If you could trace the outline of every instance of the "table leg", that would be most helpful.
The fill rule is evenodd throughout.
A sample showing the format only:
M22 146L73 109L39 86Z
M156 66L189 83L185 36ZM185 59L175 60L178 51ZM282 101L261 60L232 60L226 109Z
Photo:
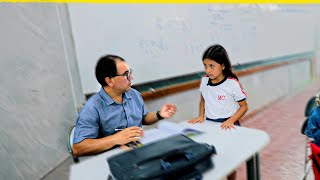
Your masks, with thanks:
M259 158L259 154L258 153L256 154L249 159L246 164L247 166L247 179L250 180L260 180L260 168L259 166L260 162Z
M247 171L247 179L250 180L254 180L255 178L254 168L255 169L254 163L254 159L255 159L253 155L246 163Z
M258 152L255 156L255 160L256 174L256 179L259 180L260 180L260 162L259 155Z

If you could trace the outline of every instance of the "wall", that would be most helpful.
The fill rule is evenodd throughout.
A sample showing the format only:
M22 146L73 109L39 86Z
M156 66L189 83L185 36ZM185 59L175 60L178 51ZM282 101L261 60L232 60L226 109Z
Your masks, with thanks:
M100 88L92 71L98 58L105 54L116 54L121 56L129 62L130 66L134 71L134 86L146 83L202 71L201 55L208 46L218 43L223 45L226 49L233 65L244 64L271 58L300 53L314 51L314 38L315 24L313 20L313 15L310 8L303 9L298 6L266 5L218 4L112 4L69 4L70 19L73 32L81 81L84 93L96 93Z
M319 46L320 40L320 25L318 21L316 28L316 40L315 45L316 53L316 57L315 64L313 70L314 68L314 76L319 77L320 77L320 59L319 61L320 57L320 44ZM318 13L319 14L315 17L318 17L319 19L320 15L320 11L317 11Z
M76 105L80 103L83 99L82 91L76 63L74 55L74 50L71 39L66 7L60 4L20 4L0 3L0 37L1 41L0 46L0 60L1 64L0 69L0 114L1 118L0 135L0 179L28 179L32 180L41 178L50 171L57 166L68 157L66 143L69 127L74 124L76 113Z

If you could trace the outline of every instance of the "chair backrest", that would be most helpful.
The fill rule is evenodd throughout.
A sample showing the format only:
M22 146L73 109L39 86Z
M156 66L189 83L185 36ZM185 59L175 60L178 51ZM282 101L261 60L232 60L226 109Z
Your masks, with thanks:
M69 131L69 133L67 145L68 151L71 155L75 163L76 163L80 162L80 159L73 154L73 142L74 134L75 126L72 126ZM85 104L87 102L85 102L81 103L78 107L77 105L77 111L79 114ZM84 158L81 158L81 162L82 161Z
M306 105L305 112L305 117L309 117L309 115L312 109L317 106L316 102L315 99L316 101L316 96L313 96L313 97L309 99Z
M73 141L75 126L72 126L69 131L68 141L67 146L68 150L72 157L75 163L79 162L79 158L74 155L73 152Z

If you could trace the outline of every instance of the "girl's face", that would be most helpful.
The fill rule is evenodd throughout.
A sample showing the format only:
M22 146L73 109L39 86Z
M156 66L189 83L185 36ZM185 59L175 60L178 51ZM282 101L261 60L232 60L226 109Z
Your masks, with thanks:
M217 83L223 80L225 76L224 77L223 71L225 67L223 64L221 65L215 61L210 59L204 59L204 61L203 61L205 73L208 75L212 82L213 83Z

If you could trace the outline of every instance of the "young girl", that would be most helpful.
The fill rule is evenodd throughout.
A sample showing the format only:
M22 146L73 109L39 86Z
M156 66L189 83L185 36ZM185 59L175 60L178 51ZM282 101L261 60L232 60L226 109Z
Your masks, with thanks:
M217 122L221 122L221 128L224 129L234 128L234 125L240 125L238 120L243 116L248 109L246 99L246 94L243 90L240 84L236 75L232 71L231 64L226 51L221 45L212 45L204 52L202 60L204 65L204 68L206 75L202 78L200 86L201 95L200 104L199 117L192 119L187 122L192 123L199 123L203 122L206 116L206 120L208 120ZM230 175L229 174L228 179L235 179L236 175L235 171Z

